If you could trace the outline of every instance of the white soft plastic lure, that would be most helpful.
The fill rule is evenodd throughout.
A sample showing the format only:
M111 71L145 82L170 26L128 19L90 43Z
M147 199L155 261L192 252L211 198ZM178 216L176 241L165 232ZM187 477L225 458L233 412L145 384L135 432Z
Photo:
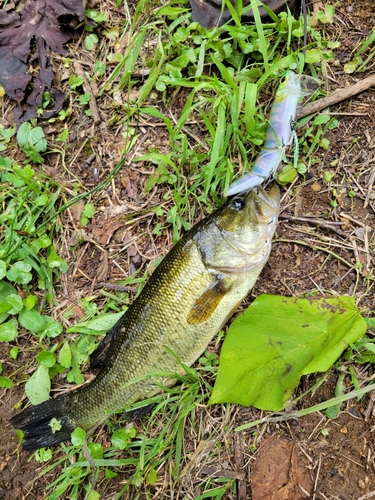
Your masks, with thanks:
M291 71L288 71L284 81L279 85L274 102L271 109L264 146L256 159L252 170L241 178L232 183L229 187L227 197L247 191L255 187L260 185L272 175L274 175L282 159L285 148L293 142L296 112L299 99L304 96L311 95L319 88L320 84L318 80L308 75L298 75Z

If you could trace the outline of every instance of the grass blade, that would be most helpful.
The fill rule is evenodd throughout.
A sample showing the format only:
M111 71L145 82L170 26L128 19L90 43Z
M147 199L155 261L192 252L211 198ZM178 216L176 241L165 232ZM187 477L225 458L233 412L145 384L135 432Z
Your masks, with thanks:
M264 66L267 72L269 68L268 56L267 47L268 45L264 33L263 26L259 11L258 4L258 0L250 0L251 6L253 12L254 20L257 31L259 38L259 47L262 54Z
M244 122L246 126L247 130L249 134L253 135L255 128L255 122L254 118L255 116L256 102L258 90L257 84L248 82L250 83L246 83L245 98L245 111Z

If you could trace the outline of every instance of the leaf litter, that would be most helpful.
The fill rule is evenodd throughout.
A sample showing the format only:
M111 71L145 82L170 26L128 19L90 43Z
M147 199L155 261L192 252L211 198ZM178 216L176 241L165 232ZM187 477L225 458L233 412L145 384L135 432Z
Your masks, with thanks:
M54 103L51 109L45 109L40 113L39 118L49 118L61 110L65 96L64 93L52 86L55 75L48 51L52 51L62 55L67 54L67 49L63 46L72 38L74 31L72 24L73 20L82 22L85 17L82 3L74 0L28 0L20 14L15 10L7 11L3 9L0 13L0 62L2 70L0 74L0 83L10 98L16 101L18 105L14 111L15 122L20 123L38 116L37 110L42 107L44 94L47 90ZM29 66L36 66L32 70Z

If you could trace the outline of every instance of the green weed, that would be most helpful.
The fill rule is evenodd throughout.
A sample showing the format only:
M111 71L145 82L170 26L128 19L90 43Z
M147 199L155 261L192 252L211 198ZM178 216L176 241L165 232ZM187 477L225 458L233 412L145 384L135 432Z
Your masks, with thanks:
M356 72L360 72L368 70L374 66L374 60L375 48L374 44L375 40L375 29L373 29L371 33L368 37L354 54L350 62L346 63L344 66L344 71L349 74Z
M0 124L0 152L6 151L8 149L10 141L14 135L16 130L15 126L7 128Z
M136 88L138 95L121 104L113 102L109 125L122 123L127 131L133 130L131 141L135 142L137 133L130 121L157 121L167 130L170 151L160 151L154 145L134 159L149 169L145 193L159 186L164 190L163 206L147 209L161 219L153 234L161 234L164 228L171 224L174 242L204 213L223 203L225 193L233 179L249 170L263 143L269 107L282 74L287 68L302 71L306 63L314 77L332 59L339 42L327 39L318 26L331 22L335 11L329 5L308 24L310 43L304 58L300 45L303 34L303 20L285 12L262 24L258 15L254 25L242 25L240 17L234 13L234 24L207 30L192 21L187 2L172 2L159 8L141 0L132 14L126 10L121 24L110 25L107 15L92 9L85 13L96 24L86 26L85 47L94 54L103 38L108 48L102 58L93 61L92 72L85 71L86 78L98 86L97 100ZM74 199L57 209L57 204L62 197L62 188L29 165L20 166L8 158L0 158L1 202L5 208L0 216L0 341L5 342L11 359L17 358L20 349L12 345L20 329L31 331L37 347L36 368L26 387L29 398L35 403L36 387L48 395L50 378L59 374L71 383L83 383L82 368L95 348L98 339L125 310L129 301L128 292L100 292L102 300L98 306L96 295L80 301L84 316L77 324L67 327L65 338L59 337L64 327L50 316L54 293L54 281L67 269L52 242L59 230L58 215L71 205L108 185L125 164L123 160L106 179L92 190L77 194L82 187L77 184ZM199 376L191 369L181 380L183 385L170 389L149 401L156 404L151 416L134 425L125 424L118 415L108 420L110 441L88 438L88 446L98 480L108 481L120 474L125 478L116 497L138 498L147 488L163 480L160 470L167 470L174 485L180 480L187 464L185 439L186 429L198 440L203 440L199 410L212 392L207 379L217 372L217 355L206 351L200 360ZM43 470L42 475L60 471L48 489L48 500L65 497L80 498L83 490L94 499L97 491L90 492L92 470L83 450L86 434L81 430L76 430L70 446L60 445L63 456ZM329 148L325 133L337 127L337 119L325 115L316 117L308 130L303 127L309 118L299 121L301 161L284 169L282 182L289 183L319 160L315 157L318 147ZM21 125L17 137L18 146L32 163L41 164L48 147L42 128L33 123ZM196 499L220 498L235 487L232 480L218 478L202 480ZM83 91L84 77L74 74L68 57L64 67L71 73L67 83L78 106L87 106L92 95ZM360 363L374 362L373 337L367 336L347 351L350 360ZM356 72L369 67L374 33L356 52ZM0 127L0 151L13 151L15 128ZM154 263L142 275L135 274L116 284L141 289ZM86 227L95 214L95 200L85 204L80 224ZM66 125L58 135L64 164L70 125ZM61 111L50 123L67 120L74 111L74 106ZM41 464L51 459L51 450L40 450L33 455ZM176 96L183 103L176 117L168 114ZM0 387L11 387L16 374L0 378ZM68 319L72 310L66 309L63 319ZM332 180L326 171L324 180L328 183Z
M43 159L39 153L44 153L47 149L47 142L45 138L44 132L40 126L36 126L32 123L24 122L20 127L17 133L17 140L18 144L21 149L32 162L39 163L43 163Z
M41 340L45 337L54 338L61 333L63 327L50 316L41 314L39 310L46 306L51 307L54 295L54 278L67 270L67 265L57 252L52 242L56 229L56 221L45 227L44 231L38 231L38 225L47 219L54 219L56 212L55 205L62 192L53 181L49 180L28 165L21 167L8 158L0 158L0 179L2 187L0 193L1 202L5 208L0 216L0 224L2 228L0 240L0 341L11 342L17 337L20 326L31 332ZM40 138L40 132L37 136L29 135L28 146L35 145L35 137ZM29 237L26 243L22 241L25 236ZM42 291L43 300L39 299ZM35 153L29 149L31 156ZM22 288L22 295L18 292Z
M159 184L170 185L170 193L165 199L174 201L172 212L168 212L167 221L173 225L175 242L182 232L191 226L192 201L195 197L195 206L207 206L210 212L212 201L220 205L223 201L223 197L235 176L249 170L263 142L267 124L264 107L259 105L260 96L267 99L267 93L272 95L277 82L275 78L288 68L302 70L304 61L297 48L303 35L303 18L296 19L290 14L272 15L272 21L263 25L257 16L254 25L242 25L239 19L235 17L235 24L208 30L195 23L190 23L190 14L171 4L156 11L155 20L133 34L134 22L126 26L122 36L131 40L128 49L103 85L100 94L106 91L115 92L134 83L131 70L143 61L149 68L149 76L139 89L139 96L137 100L127 104L128 115L156 118L164 123L169 135L170 153L162 153L155 148L135 159L155 167L146 185L146 192ZM167 108L174 92L183 89L185 104L179 115L174 121L154 107L141 107L154 89L158 90ZM332 55L332 49L335 45L322 39L320 32L309 25L308 30L314 41L311 47L319 56L319 61L328 60ZM299 162L282 179L284 183L292 182L297 175L303 175L309 167L307 163ZM189 122L199 123L199 130L204 130L209 136L202 141L197 138L197 132L190 133ZM321 18L318 22L330 22L330 10ZM164 24L164 37L153 29ZM153 55L147 48L146 40L155 47ZM321 144L317 140L310 152L316 147ZM318 62L311 57L310 64Z
M63 457L43 470L41 475L48 474L56 467L62 467L62 471L58 478L48 486L47 491L51 490L45 500L56 500L64 494L68 494L70 498L78 498L82 485L87 494L92 488L92 475L91 464L95 467L94 474L96 478L104 476L107 482L119 474L128 478L123 487L116 495L118 499L130 492L134 492L146 485L150 486L159 481L158 471L161 465L168 467L174 480L177 481L185 461L183 450L184 445L185 425L192 426L193 433L199 433L197 426L197 406L207 398L211 388L203 383L193 370L187 369L188 373L185 377L178 377L183 385L172 388L164 388L164 395L157 396L138 405L154 404L155 406L150 416L136 424L125 424L121 416L109 419L107 423L109 428L111 445L104 448L100 442L93 442L90 437L87 444L90 455L90 462L82 449L87 438L85 431L77 429L72 433L72 446L61 445ZM45 450L40 450L34 454L40 459L40 455L44 456ZM155 426L162 430L155 435L153 431ZM231 483L220 487L228 491Z

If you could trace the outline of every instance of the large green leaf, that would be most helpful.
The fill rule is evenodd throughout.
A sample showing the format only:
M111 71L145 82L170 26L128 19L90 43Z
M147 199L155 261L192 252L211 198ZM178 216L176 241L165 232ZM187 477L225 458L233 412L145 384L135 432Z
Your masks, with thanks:
M327 371L346 348L366 332L366 323L358 311L353 298L344 296L333 298L291 298L261 294L242 315L238 316L229 329L221 351L219 371L211 398L209 403L235 403L267 410L279 410L291 395L301 376L309 373Z

